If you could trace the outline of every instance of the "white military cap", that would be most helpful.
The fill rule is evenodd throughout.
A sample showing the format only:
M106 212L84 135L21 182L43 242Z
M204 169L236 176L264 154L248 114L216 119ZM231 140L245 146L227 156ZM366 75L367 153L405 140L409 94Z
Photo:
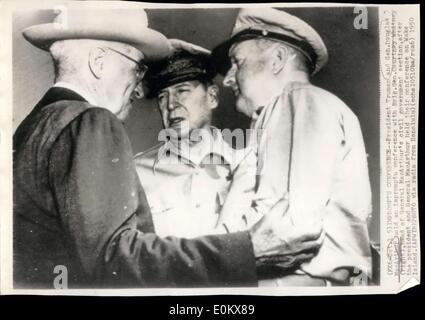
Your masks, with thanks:
M295 16L281 10L270 8L257 8L251 7L241 9L237 17L230 39L216 47L213 51L213 55L219 64L228 59L228 51L233 44L243 41L262 37L274 39L285 43L301 52L311 64L311 73L315 74L328 62L328 51L320 35L307 23Z

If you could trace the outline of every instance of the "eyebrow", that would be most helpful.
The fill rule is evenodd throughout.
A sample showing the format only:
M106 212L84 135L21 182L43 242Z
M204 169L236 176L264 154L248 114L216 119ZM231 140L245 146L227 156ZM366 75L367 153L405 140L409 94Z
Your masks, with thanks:
M187 86L194 87L195 87L191 82L187 81L185 82L183 82L175 85L174 88L179 88ZM168 92L165 87L165 89L162 90L158 92L158 96L162 94L168 93Z
M229 49L228 54L229 57L233 56L237 56L241 54L240 53L237 49L239 47L239 43L237 43L233 44Z
M233 52L229 53L229 59L238 60L242 59L242 54L240 52L236 52L236 54L233 50Z

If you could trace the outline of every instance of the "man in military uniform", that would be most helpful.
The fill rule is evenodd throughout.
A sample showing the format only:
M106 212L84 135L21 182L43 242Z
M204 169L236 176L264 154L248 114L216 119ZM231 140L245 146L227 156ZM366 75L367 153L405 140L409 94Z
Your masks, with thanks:
M179 40L172 40L174 46L178 48L171 57L151 66L146 76L146 80L151 92L156 98L165 130L160 133L160 139L165 141L135 156L136 168L145 191L152 212L156 233L162 236L171 235L190 238L202 235L221 233L229 231L225 225L217 225L219 214L226 200L232 177L242 160L247 162L250 157L252 172L247 172L250 168L245 168L244 176L247 182L243 191L239 189L238 206L232 207L233 213L244 213L250 207L254 180L252 176L255 172L256 159L253 152L244 149L236 150L230 147L224 140L221 131L211 125L213 111L218 107L218 86L213 82L216 72L210 58L210 52L204 48Z
M310 76L315 74L326 64L328 57L326 46L317 32L302 20L281 10L265 8L258 9L248 8L239 11L230 39L217 47L214 51L215 58L227 67L223 83L232 89L236 97L236 109L252 118L252 128L261 131L250 143L258 152L257 181L252 210L261 214L283 198L289 207L287 215L291 216L294 226L307 225L312 221L323 220L326 237L318 255L309 262L303 264L296 274L277 280L270 281L268 285L320 285L320 280L341 284L346 284L355 272L371 273L371 260L367 220L371 212L371 194L366 153L358 119L342 101L332 94L310 83ZM234 214L230 211L222 213L222 222L226 223L226 219L235 220Z

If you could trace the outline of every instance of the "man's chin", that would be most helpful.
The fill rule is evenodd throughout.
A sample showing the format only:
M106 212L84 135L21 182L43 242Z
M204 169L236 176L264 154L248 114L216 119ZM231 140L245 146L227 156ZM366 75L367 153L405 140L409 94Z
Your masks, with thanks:
M129 103L128 104L121 108L117 114L116 115L119 120L123 122L128 118L130 111L132 107L132 105L133 104Z
M246 102L246 101L241 98L239 98L236 102L236 110L241 113L251 118L252 116L252 109Z

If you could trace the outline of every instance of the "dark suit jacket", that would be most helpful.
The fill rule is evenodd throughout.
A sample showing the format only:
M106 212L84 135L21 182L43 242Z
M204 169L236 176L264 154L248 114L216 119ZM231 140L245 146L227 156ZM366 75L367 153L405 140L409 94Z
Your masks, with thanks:
M254 257L248 232L204 237L190 240L173 238L160 238L155 235L148 204L134 168L132 151L129 140L123 126L113 114L107 110L89 105L84 99L72 91L62 88L51 88L19 127L14 135L14 287L52 288L54 279L57 275L54 271L55 266L62 265L68 269L68 282L70 287L138 287L209 286L253 286L257 284Z

